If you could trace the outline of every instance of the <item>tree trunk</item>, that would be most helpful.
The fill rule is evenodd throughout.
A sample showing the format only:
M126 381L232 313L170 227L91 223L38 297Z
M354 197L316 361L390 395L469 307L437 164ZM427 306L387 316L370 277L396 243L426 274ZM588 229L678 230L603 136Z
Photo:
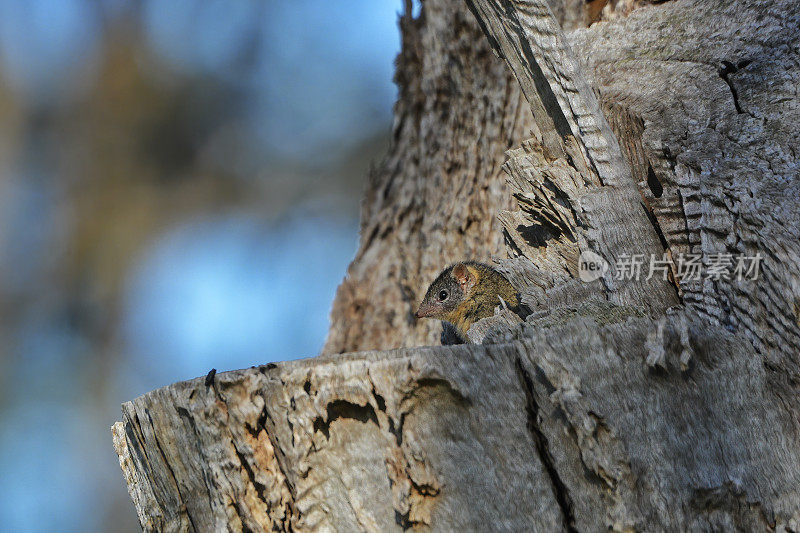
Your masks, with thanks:
M439 342L441 327L433 323L416 323L412 315L428 284L447 264L466 258L491 262L493 258L507 256L498 213L514 205L501 169L506 159L506 151L528 138L535 127L530 110L511 71L492 53L489 43L462 0L426 0L420 18L412 19L410 2L399 22L403 45L397 60L395 80L399 88L392 145L382 164L371 173L362 205L361 243L333 304L329 336L322 352L326 354L431 344ZM613 16L616 8L628 10L636 3L631 1L617 2L573 0L550 0L560 21L571 29L598 17L604 5L606 16Z
M542 0L469 0L458 8L448 0L430 0L419 18L403 17L394 144L384 164L372 175L364 201L361 247L336 298L326 352L397 347L402 349L334 355L257 367L167 386L123 405L123 420L113 427L115 448L144 530L152 531L418 530L800 530L800 263L799 168L800 6L794 1L677 0L640 9L623 19L632 2L562 4L561 23L603 16L617 20L564 34ZM410 313L437 270L466 256L496 260L535 312L521 325L502 312L473 326L468 345L412 348L436 340L439 326L415 324ZM759 279L704 275L697 281L676 263L689 254L701 255L706 275L722 256L762 256ZM667 274L618 279L622 254L673 258ZM594 282L581 281L577 258L590 252L612 266Z
M398 57L395 79L399 88L392 145L385 161L371 174L362 206L361 240L359 250L337 292L333 307L330 333L322 352L327 354L363 350L438 344L441 327L437 324L416 324L413 314L429 282L449 263L466 257L487 261L504 252L502 229L496 214L513 205L501 170L506 151L531 134L532 118L518 85L502 61L494 56L475 19L461 0L427 0L420 16L413 20L409 6L400 21L403 49Z

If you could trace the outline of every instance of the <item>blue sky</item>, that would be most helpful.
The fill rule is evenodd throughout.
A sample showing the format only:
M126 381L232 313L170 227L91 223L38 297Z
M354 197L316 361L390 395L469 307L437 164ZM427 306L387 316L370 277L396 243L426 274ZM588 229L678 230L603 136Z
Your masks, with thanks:
M124 287L119 336L120 363L112 374L112 383L97 383L97 346L74 332L61 315L51 259L64 251L53 247L71 227L61 222L64 182L30 149L19 162L0 161L0 269L16 269L16 275L1 277L0 293L26 299L12 345L17 351L0 355L6 368L0 424L0 528L15 531L100 531L108 521L108 507L126 490L110 442L109 425L119 417L119 403L156 387L205 374L213 366L219 371L317 354L324 340L333 296L357 247L357 216L298 207L282 218L271 217L252 205L228 208L178 221L151 241L132 266ZM350 0L346 2L254 0L96 0L0 0L0 79L23 110L63 110L86 97L99 72L114 17L137 17L150 55L159 68L178 76L213 76L240 89L250 149L274 159L299 161L310 167L326 165L377 132L388 131L396 91L392 82L393 60L400 47L397 20L402 1ZM124 523L133 524L133 506L126 501ZM266 169L253 179L268 181L277 175ZM153 83L167 82L153 70Z
M137 394L145 392L156 382L164 384L205 374L214 366L220 371L247 367L272 361L314 356L319 352L327 330L331 303L357 245L357 227L354 220L319 217L298 216L273 225L245 213L214 216L184 223L169 231L153 246L135 271L127 288L123 336L131 357L123 373L150 377Z

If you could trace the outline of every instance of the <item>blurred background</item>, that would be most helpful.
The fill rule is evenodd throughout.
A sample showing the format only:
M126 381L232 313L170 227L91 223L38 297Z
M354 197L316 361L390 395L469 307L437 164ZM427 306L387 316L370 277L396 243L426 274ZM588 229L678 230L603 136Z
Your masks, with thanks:
M380 159L388 144L393 99L393 59L399 49L398 15L402 0L350 0L338 3L319 0L0 0L0 531L139 531L138 524L111 444L110 425L120 417L119 404L152 389L205 374L213 367L221 371L317 354L326 335L332 298L357 245L359 197L370 164Z

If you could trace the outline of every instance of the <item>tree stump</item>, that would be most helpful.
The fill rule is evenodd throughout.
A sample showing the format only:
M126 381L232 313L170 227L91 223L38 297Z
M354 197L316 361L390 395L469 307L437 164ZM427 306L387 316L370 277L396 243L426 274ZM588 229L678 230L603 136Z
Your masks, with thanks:
M158 389L123 405L123 420L113 427L114 445L143 528L148 531L602 530L800 530L800 156L800 5L795 1L676 0L634 10L629 16L564 33L543 0L428 0L418 18L403 14L394 146L371 180L364 201L360 249L336 298L325 356L208 376ZM414 323L411 313L434 274L448 263L469 257L490 260L516 285L533 313L521 324L499 313L472 326L469 345L434 346L440 326ZM664 261L659 275L619 276L619 257L632 253ZM713 272L723 258L759 257L758 278ZM577 260L589 253L612 266L590 282L582 279ZM591 3L593 14L629 10L631 2ZM704 275L694 278L681 261L697 255ZM555 10L564 20L576 20L574 2L566 1Z

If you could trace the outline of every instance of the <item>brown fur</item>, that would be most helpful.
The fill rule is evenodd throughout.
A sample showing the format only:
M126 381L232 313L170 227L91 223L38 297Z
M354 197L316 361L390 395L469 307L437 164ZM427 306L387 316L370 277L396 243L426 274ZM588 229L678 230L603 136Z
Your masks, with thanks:
M417 313L417 317L427 317L447 321L455 327L462 338L466 340L466 333L471 325L476 321L493 315L495 308L501 304L500 297L509 309L516 313L520 313L520 301L518 292L503 275L487 265L476 262L469 261L455 264L443 271L430 286ZM448 299L442 303L438 297L442 290L448 291ZM467 278L460 278L453 272L463 272L461 265L466 266Z

